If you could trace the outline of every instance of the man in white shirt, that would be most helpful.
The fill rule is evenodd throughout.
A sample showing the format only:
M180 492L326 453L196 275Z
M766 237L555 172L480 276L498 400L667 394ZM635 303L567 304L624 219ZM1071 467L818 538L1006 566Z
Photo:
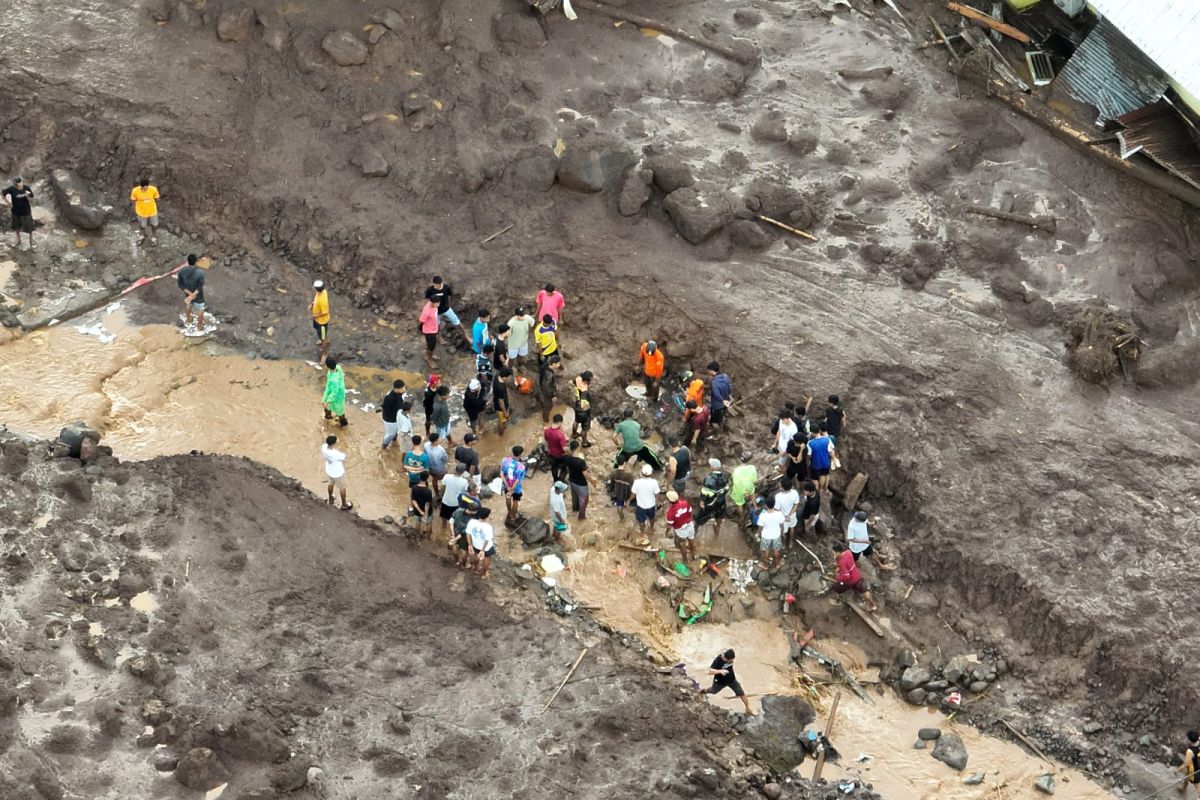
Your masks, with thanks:
M780 485L780 491L774 496L774 508L785 516L783 543L785 548L789 548L793 542L797 520L797 511L800 499L799 494L790 480L784 478Z
M466 475L467 465L460 463L456 465L454 474L447 475L442 483L443 489L440 505L441 530L444 534L448 530L450 521L459 506L459 496L466 491L470 482Z
M787 448L793 437L800 431L793 417L793 413L790 409L786 408L781 411L774 428L774 448L779 455L779 463L782 471L786 471L787 459Z
M868 515L863 511L856 511L846 529L847 547L857 563L862 555L867 555L878 570L890 571L895 569L894 565L885 562L874 549L870 539L867 521Z
M336 435L328 435L321 449L328 488L328 504L334 505L334 491L336 486L339 492L341 501L340 509L348 511L353 508L353 504L347 502L346 473L345 463L347 458L346 454L334 447L338 440Z
M550 518L550 524L551 532L556 542L560 540L561 536L568 531L570 526L567 520L567 510L565 498L568 485L562 481L556 481L553 485L549 496Z
M633 481L630 490L635 499L635 517L637 521L640 538L638 544L644 546L650 543L645 533L652 524L655 517L657 501L657 496L662 490L657 480L652 477L653 469L650 464L643 464L642 469L642 477Z
M470 520L467 525L468 547L468 556L475 561L475 573L481 577L486 578L490 567L490 558L495 555L495 546L494 533L492 525L486 521L490 513L490 509L482 506L476 513L476 517Z
M760 565L766 569L773 569L780 563L782 556L782 535L785 522L785 515L775 508L775 497L765 500L766 506L759 514L757 523L760 529Z

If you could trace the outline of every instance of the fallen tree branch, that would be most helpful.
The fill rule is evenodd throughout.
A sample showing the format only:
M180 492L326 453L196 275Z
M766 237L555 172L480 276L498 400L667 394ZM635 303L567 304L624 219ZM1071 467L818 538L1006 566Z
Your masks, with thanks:
M667 23L638 15L591 0L573 0L573 6L618 20L628 22L643 28L653 29L719 54L736 63L753 67L759 64L761 57L758 53L747 50L740 51L732 47L707 40Z
M545 713L575 672L589 650L586 646L581 651L564 678L545 705L540 712Z
M1030 45L1031 39L1027 34L1012 26L997 20L990 16L976 9L953 2L947 2L946 7L973 21L1007 36L1023 44Z
M993 218L1004 221L1022 224L1052 234L1056 232L1056 221L1054 217L1046 216L1029 217L1002 211L983 206L973 206L966 209L966 213Z

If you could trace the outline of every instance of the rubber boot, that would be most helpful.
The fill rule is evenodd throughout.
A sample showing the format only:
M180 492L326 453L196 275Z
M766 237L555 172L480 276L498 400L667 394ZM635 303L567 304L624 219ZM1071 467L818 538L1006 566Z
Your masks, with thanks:
M339 427L345 427L349 424L348 420L344 415L340 415L338 419L339 419Z

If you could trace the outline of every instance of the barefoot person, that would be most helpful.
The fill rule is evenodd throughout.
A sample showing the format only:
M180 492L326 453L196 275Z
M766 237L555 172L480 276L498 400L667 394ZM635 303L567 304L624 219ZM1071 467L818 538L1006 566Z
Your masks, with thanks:
M327 290L323 281L317 280L313 282L314 296L309 308L312 319L312 325L317 336L319 348L319 362L324 362L328 357L329 343L328 335L331 316Z
M205 314L205 298L204 294L205 270L200 266L198 257L194 254L189 254L186 258L187 265L177 275L177 285L184 295L185 305L184 318L185 330L193 328L193 311L196 312L195 330L203 331Z
M481 506L475 513L475 518L468 522L466 531L469 539L469 554L475 563L475 573L483 578L487 578L490 567L490 559L495 556L495 540L493 527L487 520L490 514L490 509Z
M161 197L157 187L151 184L148 178L143 177L131 191L130 200L134 203L136 216L141 230L142 242L149 233L151 244L157 244L157 229L159 225L157 202Z
M20 248L21 232L27 234L29 250L35 250L34 237L34 223L31 204L34 195L31 189L24 183L22 178L16 177L11 185L5 188L0 194L4 198L4 202L9 205L11 216L11 226L16 238L13 246Z
M437 359L435 352L437 345L440 326L440 319L436 304L431 300L427 300L420 314L419 319L420 328L425 340L425 359L428 366L432 368Z
M635 501L635 518L638 524L639 539L637 543L642 546L648 545L649 541L646 535L653 523L656 513L657 497L661 492L661 488L657 480L652 477L653 469L649 464L643 464L641 472L642 476L633 482L630 489Z
M338 437L334 435L328 435L321 449L328 489L328 504L334 504L334 492L336 487L340 496L342 510L349 510L353 508L353 504L347 501L346 475L346 454L334 447L338 441Z
M536 322L533 316L528 313L524 307L516 307L513 317L506 322L509 328L508 351L511 366L516 374L521 374L521 365L529 355L530 341Z
M765 507L758 515L757 523L760 529L760 566L765 569L772 570L779 566L782 558L782 537L785 524L785 515L775 508L775 497L768 497L765 502Z
M324 409L324 419L329 420L337 416L340 427L345 427L349 424L345 414L345 405L346 389L343 369L333 357L327 357L324 362L327 369L326 382L322 402Z
M885 562L875 550L870 539L867 521L868 515L863 511L856 511L847 527L846 536L847 546L856 562L865 555L875 564L876 568L885 571L893 570L894 566Z
M746 713L751 716L755 714L743 689L734 672L735 650L728 649L716 657L707 671L713 678L712 686L703 692L714 696L726 688L732 689L734 695L742 701L746 709Z
M502 492L505 498L507 510L506 525L513 525L518 518L519 506L523 496L523 482L526 476L526 468L523 457L524 447L520 445L514 445L511 450L511 455L505 457L501 462Z
M693 517L692 507L686 498L681 496L675 490L667 491L666 498L670 504L665 515L667 532L673 535L675 542L681 553L682 561L688 562L696 558L694 542L695 538L695 527Z

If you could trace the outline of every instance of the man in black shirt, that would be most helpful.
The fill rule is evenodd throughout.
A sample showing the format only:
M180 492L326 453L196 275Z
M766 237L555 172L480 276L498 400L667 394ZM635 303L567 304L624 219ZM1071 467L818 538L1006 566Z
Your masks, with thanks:
M734 649L729 649L718 655L712 663L706 674L713 675L713 682L710 688L702 691L714 695L726 688L732 689L736 697L742 700L748 715L754 716L755 714L745 693L735 674L733 665L735 654Z
M802 487L803 495L801 501L801 508L799 514L799 523L800 533L815 533L815 527L819 519L821 499L818 493L816 484L811 481L805 481Z
M840 405L840 399L838 395L831 395L827 398L829 404L825 411L825 420L827 431L835 446L837 445L842 433L845 416L845 412Z
M425 291L425 298L437 304L439 316L448 323L458 327L464 339L469 342L471 338L452 306L453 289L449 284L444 283L442 276L434 275L431 284Z
M15 246L19 248L22 231L27 233L30 251L36 249L33 239L34 227L31 205L33 194L32 190L23 182L22 178L16 177L11 186L4 189L0 194L10 207L12 220L12 229L16 236Z
M192 328L192 311L196 311L197 315L195 327L199 330L204 330L205 304L204 288L205 280L205 270L198 265L198 257L194 254L189 254L186 258L187 264L178 274L177 283L185 298L185 328Z
M410 486L411 496L409 513L413 518L421 539L427 539L432 537L433 511L433 493L429 486L430 473L422 471L418 476L418 482Z
M567 480L572 494L572 510L578 512L578 520L586 520L586 511L590 495L590 486L595 486L595 481L588 470L587 462L578 454L581 444L579 440L571 440L569 444L569 452L563 463L567 473Z
M480 458L473 446L478 437L473 433L467 433L463 439L463 443L455 448L455 461L464 464L467 468L467 476L476 486L480 485L482 480L479 467L480 463Z
M499 435L504 436L507 422L511 415L511 409L509 401L508 385L512 378L512 370L507 366L501 366L498 370L492 384L492 399L493 409L497 417Z
M557 392L557 373L561 371L563 367L559 354L553 354L539 364L538 382L535 387L535 394L543 415L543 422L550 423L550 415Z
M382 414L384 426L384 437L381 445L383 450L388 449L390 445L394 443L401 434L411 435L412 431L410 422L407 430L401 430L402 426L397 416L405 402L405 393L406 383L401 379L396 379L393 383L393 389L382 398L378 411Z

